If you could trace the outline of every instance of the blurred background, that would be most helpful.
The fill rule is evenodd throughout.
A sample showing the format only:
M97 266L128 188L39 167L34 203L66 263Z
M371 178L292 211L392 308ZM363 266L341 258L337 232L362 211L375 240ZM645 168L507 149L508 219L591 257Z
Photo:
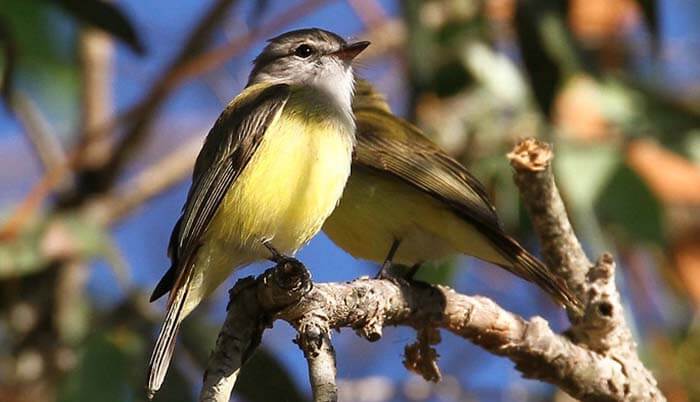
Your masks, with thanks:
M245 84L251 61L269 37L294 28L316 26L373 42L357 69L386 93L396 113L412 120L475 173L487 187L508 230L534 252L538 246L519 201L505 154L519 137L537 136L554 143L556 176L577 231L591 257L610 249L618 262L618 281L643 357L671 401L700 401L700 331L695 314L700 298L700 24L700 3L687 0L446 0L438 1L342 0L256 1L248 0L113 0L0 0L0 242L0 401L142 401L145 366L163 311L163 303L147 304L148 294L169 264L165 252L169 234L185 199L192 164L205 135L224 106ZM427 383L402 367L403 348L415 339L413 330L389 327L380 342L370 344L347 330L335 334L341 401L567 401L567 397L549 385L523 379L511 364L445 332L438 348L444 380L438 384ZM305 362L288 325L281 322L265 333L262 347L245 368L233 398L239 402L310 400ZM461 292L485 295L522 316L543 315L557 331L566 328L566 318L541 291L494 267L464 256L421 271L422 279L451 285ZM256 265L236 274L216 296L186 320L166 384L156 401L191 401L197 395L207 358L225 314L226 291L238 277L260 273L266 265ZM299 253L318 281L344 281L377 272L375 266L349 257L321 234Z

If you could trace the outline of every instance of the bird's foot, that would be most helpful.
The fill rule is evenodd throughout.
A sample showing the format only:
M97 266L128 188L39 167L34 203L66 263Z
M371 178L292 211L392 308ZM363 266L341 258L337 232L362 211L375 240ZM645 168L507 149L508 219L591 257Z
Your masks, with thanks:
M390 261L385 261L380 268L380 269L377 274L376 273L375 279L390 279L395 275L392 275L390 271L391 269L391 265L392 265Z
M283 254L278 251L269 241L263 241L263 244L270 253L270 255L267 259L272 262L276 263L278 265L290 264L295 265L295 264L302 265L297 259Z

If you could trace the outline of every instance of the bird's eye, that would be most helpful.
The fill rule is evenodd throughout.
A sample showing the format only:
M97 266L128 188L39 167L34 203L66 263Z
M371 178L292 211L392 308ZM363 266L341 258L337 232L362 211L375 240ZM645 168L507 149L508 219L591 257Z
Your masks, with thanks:
M295 49L294 54L299 57L303 58L307 58L313 54L313 48L310 46L306 44L302 44Z

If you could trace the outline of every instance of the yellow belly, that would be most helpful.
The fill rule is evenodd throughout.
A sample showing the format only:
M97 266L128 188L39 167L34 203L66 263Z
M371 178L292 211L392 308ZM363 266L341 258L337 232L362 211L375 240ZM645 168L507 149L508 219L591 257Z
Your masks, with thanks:
M393 261L400 264L409 265L441 259L459 252L474 256L495 263L508 263L474 227L453 213L449 208L432 197L419 191L408 184L392 177L353 165L353 170L340 203L325 223L323 229L333 242L355 257L381 263L386 257L394 239L401 241Z
M341 125L331 122L310 127L297 113L290 116L278 118L268 129L259 147L232 187L228 191L203 237L202 247L198 250L186 310L191 309L216 288L235 268L269 256L269 252L263 245L263 241L269 241L280 253L293 254L317 233L338 202L350 172L352 149L352 133Z

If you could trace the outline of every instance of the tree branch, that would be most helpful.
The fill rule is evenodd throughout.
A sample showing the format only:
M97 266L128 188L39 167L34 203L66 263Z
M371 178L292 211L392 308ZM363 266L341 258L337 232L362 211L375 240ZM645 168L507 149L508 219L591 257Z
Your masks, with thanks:
M336 382L336 369L335 352L330 340L330 335L326 317L314 315L308 315L301 320L297 327L299 334L295 341L303 352L308 364L309 374L314 402L337 402L338 398L338 392Z
M557 188L550 166L554 154L549 145L530 138L518 143L508 155L511 164L515 171L514 178L530 215L533 220L533 224L540 240L545 261L550 268L567 281L569 286L581 296L582 286L586 281L586 273L592 264L585 254L572 228L562 199Z
M351 328L370 342L381 338L384 325L405 325L419 330L418 346L407 349L406 365L433 381L439 378L434 354L428 346L440 340L433 329L442 328L471 341L494 354L510 359L524 376L554 384L574 397L586 401L664 401L653 377L638 359L635 343L624 320L622 305L614 283L614 260L605 254L591 267L574 234L552 176L546 146L533 141L517 146L511 155L516 171L516 181L520 185L538 231L542 235L547 261L561 261L567 266L559 271L587 301L585 314L564 335L556 334L542 317L526 319L503 309L488 298L462 295L447 287L393 280L359 279L349 283L312 284L304 267L270 269L256 279L246 278L245 287L232 294L232 304L245 303L247 309L230 309L220 336L236 334L238 345L246 345L247 351L257 343L250 340L259 338L259 333L246 326L252 323L258 331L273 319L286 320L300 332L298 340L312 334L314 351L326 344L331 351L329 329ZM228 347L225 342L218 342L206 373L240 370L242 347ZM332 353L325 353L321 362L310 362L310 373L315 384L315 397L319 397L322 383L333 398L335 367ZM217 387L207 376L201 395L218 395L210 400L200 397L200 401L228 401L235 377L227 376L226 387ZM227 366L214 356L228 356L233 365ZM246 324L239 317L245 310L253 319ZM252 332L257 338L243 339ZM419 353L408 353L409 349L420 349ZM323 362L324 375L318 373Z

